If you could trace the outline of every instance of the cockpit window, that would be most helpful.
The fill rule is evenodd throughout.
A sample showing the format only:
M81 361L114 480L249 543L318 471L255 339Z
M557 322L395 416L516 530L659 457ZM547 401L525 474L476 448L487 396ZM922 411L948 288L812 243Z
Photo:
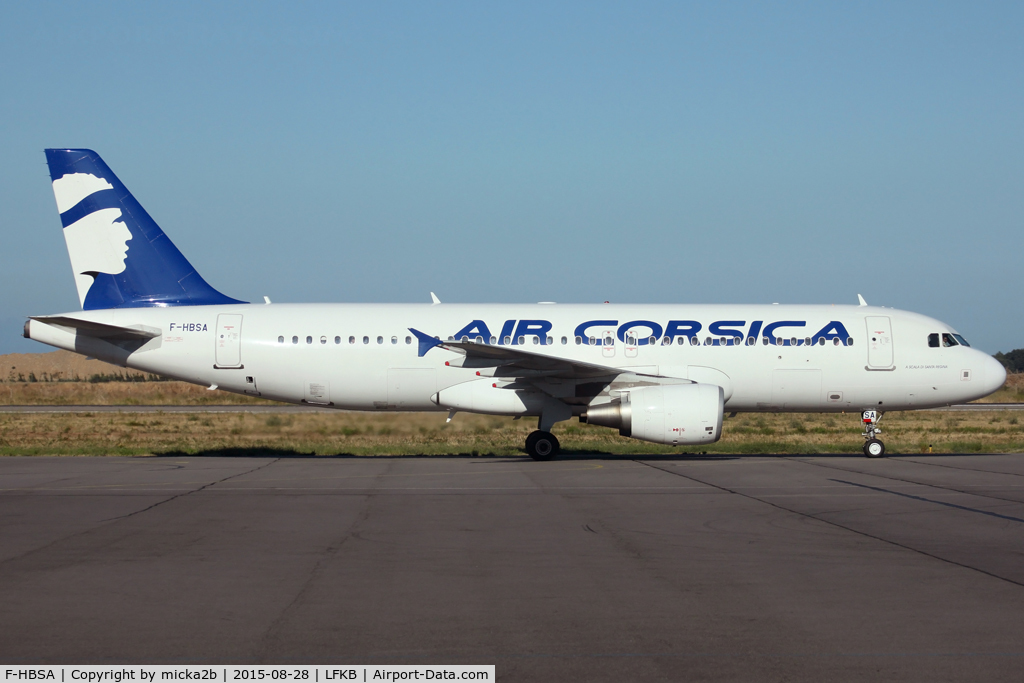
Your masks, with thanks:
M957 334L953 334L953 337L962 345L968 347L970 347L970 345L961 335Z
M940 346L939 341L939 333L933 333L928 335L928 346L932 348L937 348Z
M952 334L948 333L942 333L942 343L943 347L951 347L955 346L959 344Z

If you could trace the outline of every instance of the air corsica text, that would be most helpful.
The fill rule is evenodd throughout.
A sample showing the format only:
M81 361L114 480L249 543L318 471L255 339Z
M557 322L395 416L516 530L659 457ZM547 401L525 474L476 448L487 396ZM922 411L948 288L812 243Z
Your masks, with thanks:
M639 346L649 344L651 339L683 337L694 337L705 328L701 322L694 320L669 320L664 324L647 320L634 320L621 323L617 320L590 320L576 325L573 336L584 339L597 338L613 335L621 342L625 342L627 334L636 339ZM806 321L787 320L770 322L760 321L726 320L711 322L706 329L712 337L738 339L765 337L771 344L790 345L792 338L799 338L798 344L804 344L803 338L807 336ZM507 343L515 345L521 337L539 336L541 344L545 344L554 324L546 320L513 320L504 321L493 343L500 345ZM841 321L830 321L810 336L812 344L817 344L821 338L828 341L835 339L845 341L850 335ZM480 337L486 343L491 343L492 336L491 329L485 321L478 319L472 321L453 335L456 340L466 337L471 340Z

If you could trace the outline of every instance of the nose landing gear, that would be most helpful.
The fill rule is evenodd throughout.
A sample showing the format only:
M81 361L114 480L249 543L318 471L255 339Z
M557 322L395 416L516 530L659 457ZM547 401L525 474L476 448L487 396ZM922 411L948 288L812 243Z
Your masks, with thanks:
M863 449L865 456L869 458L875 458L882 457L885 453L885 447L883 442L875 437L877 434L881 434L881 430L876 426L881 418L881 414L875 410L865 410L862 414L862 420L866 429L862 434L866 439Z

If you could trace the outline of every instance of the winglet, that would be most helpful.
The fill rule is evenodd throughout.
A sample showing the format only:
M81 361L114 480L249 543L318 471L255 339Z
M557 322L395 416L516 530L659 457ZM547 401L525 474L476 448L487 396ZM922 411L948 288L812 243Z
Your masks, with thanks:
M430 292L430 295L432 300L432 304L440 304L441 302L434 292Z
M859 306L866 306L868 305L862 295L858 293Z
M442 344L441 340L428 335L413 328L408 328L416 337L418 341L418 356L422 357L431 349Z

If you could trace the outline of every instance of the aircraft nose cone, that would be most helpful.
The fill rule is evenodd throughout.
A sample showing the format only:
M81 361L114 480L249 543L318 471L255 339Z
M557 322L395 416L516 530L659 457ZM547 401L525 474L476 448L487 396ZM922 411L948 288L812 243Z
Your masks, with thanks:
M991 356L987 356L982 370L984 374L981 378L987 395L993 393L1003 386L1006 380L1006 371L1003 365L997 360Z

